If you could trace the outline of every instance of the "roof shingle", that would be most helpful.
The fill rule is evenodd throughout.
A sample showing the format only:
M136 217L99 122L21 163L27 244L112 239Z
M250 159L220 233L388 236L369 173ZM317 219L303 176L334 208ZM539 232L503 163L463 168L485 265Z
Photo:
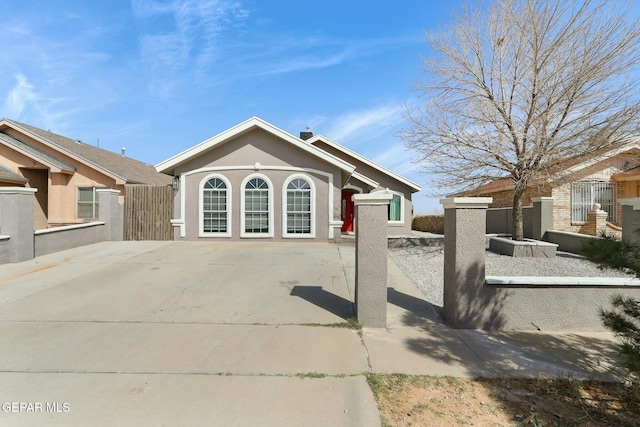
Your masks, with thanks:
M123 179L129 184L168 185L172 183L172 177L165 174L158 173L153 166L137 160L115 153L69 138L26 124L11 120L5 119L6 121L11 123L18 128L40 138L57 147L63 152L76 156L88 163L98 168L106 171Z

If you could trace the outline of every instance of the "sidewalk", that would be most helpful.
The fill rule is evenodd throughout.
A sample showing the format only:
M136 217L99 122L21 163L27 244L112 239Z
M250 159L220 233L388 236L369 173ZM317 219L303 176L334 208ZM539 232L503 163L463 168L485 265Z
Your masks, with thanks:
M358 331L330 326L352 316L354 249L350 244L163 242L110 242L53 254L24 263L0 265L0 405L0 426L212 426L380 426L377 407L364 375L369 372L471 377L569 375L574 378L621 379L621 373L612 368L615 351L610 333L487 332L449 329L395 265L389 260L388 328ZM42 411L13 411L12 403L41 404Z

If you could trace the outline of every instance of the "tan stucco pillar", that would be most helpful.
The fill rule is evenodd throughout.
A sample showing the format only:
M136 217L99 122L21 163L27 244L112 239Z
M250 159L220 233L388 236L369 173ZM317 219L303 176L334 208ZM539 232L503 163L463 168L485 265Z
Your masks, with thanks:
M37 190L36 188L14 187L0 187L0 207L1 211L0 216L0 234L10 236L6 259L9 262L19 262L34 259L34 196Z
M474 305L481 303L472 298L485 283L486 217L487 206L492 202L492 198L456 197L440 200L445 212L444 251L444 317L448 324L455 328L475 328L479 317L483 316L484 307Z
M387 301L387 234L388 206L393 196L392 192L382 191L364 194L356 194L352 196L355 207L356 241L356 266L355 273L356 279L355 300L357 320L365 327L386 327Z

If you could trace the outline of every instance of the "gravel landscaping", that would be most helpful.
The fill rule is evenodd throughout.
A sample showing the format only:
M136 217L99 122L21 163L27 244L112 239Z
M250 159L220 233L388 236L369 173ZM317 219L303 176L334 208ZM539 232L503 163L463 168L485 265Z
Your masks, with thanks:
M623 272L609 269L601 269L589 261L579 256L566 253L560 253L554 258L517 258L500 255L486 251L486 276L552 276L575 277L633 277ZM444 248L440 246L418 246L405 248L389 248L389 256L403 272L422 292L426 300L437 308L441 308L443 304L443 278Z

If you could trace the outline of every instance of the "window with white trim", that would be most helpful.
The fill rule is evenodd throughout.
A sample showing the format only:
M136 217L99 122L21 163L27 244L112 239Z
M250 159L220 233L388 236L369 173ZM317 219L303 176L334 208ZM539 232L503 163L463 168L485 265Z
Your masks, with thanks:
M229 212L228 207L228 190L227 185L221 178L211 178L204 183L202 191L202 233L221 234L227 234L229 230L228 216Z
M617 191L616 182L598 181L579 181L571 183L571 222L586 222L588 212L592 210L593 205L598 202L601 206L601 209L608 212L608 222L617 223L617 211L616 207L617 201Z
M400 196L394 193L393 196L389 203L388 214L388 220L394 222L400 222L402 219L402 200Z
M97 219L99 214L99 207L98 198L96 192L96 187L78 187L77 192L77 219Z
M271 210L270 201L270 188L268 183L262 178L254 177L247 182L244 187L244 214L243 232L247 234L269 234L271 229L270 224Z
M286 193L286 234L293 235L309 235L312 231L312 192L310 183L306 180L302 178L294 178L287 184Z

